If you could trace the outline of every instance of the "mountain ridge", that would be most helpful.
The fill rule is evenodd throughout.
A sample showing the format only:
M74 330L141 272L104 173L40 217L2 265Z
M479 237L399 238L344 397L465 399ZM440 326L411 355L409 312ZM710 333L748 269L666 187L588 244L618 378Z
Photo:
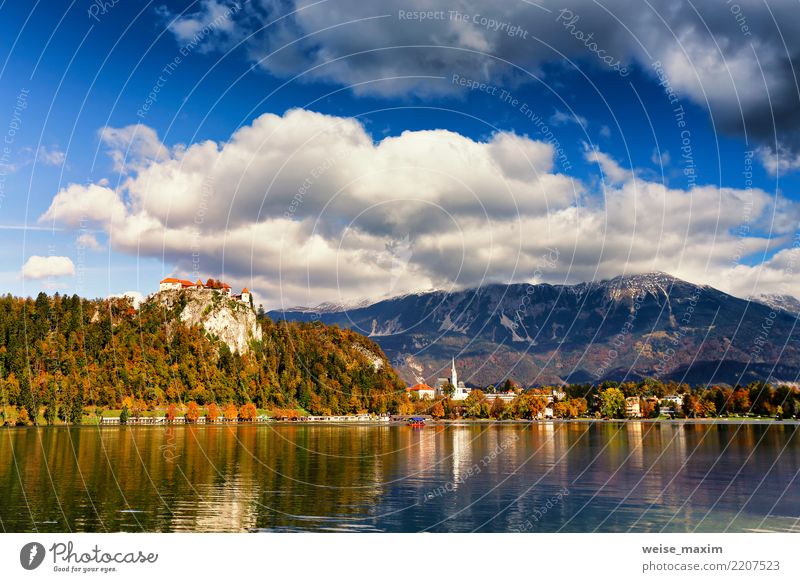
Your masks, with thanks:
M480 386L510 377L525 384L599 380L654 375L691 381L735 383L743 378L761 379L773 368L794 380L800 372L800 351L797 345L796 315L755 301L738 298L706 285L695 285L660 271L569 285L535 284L492 284L474 289L408 294L354 309L326 312L279 310L268 313L275 319L303 320L307 317L353 329L378 342L407 382L435 379L454 356L465 369L465 378ZM767 337L761 337L759 330L768 326Z

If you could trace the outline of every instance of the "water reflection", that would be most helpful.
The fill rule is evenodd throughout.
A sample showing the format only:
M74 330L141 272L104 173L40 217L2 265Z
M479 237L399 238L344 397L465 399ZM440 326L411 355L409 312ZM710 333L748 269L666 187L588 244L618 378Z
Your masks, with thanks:
M543 422L530 425L486 425L430 426L421 430L403 426L214 426L5 429L0 432L0 525L4 531L512 531L741 531L759 529L795 531L800 517L800 496L795 478L800 462L796 425L788 424L574 423Z

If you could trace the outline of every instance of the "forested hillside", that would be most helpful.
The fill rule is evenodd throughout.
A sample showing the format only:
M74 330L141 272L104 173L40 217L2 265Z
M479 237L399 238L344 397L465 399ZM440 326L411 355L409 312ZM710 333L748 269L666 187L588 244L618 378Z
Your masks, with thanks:
M265 317L258 319L263 331L262 341L253 341L247 354L232 353L228 346L197 326L186 326L179 319L181 303L169 307L151 298L135 310L129 299L89 300L75 296L48 296L42 293L34 300L7 296L0 298L0 406L24 408L32 419L44 408L46 418L78 422L85 409L92 407L118 408L127 397L139 407L151 407L178 402L253 404L259 407L303 408L313 413L383 412L393 409L404 388L377 345L354 332L317 323L275 323Z

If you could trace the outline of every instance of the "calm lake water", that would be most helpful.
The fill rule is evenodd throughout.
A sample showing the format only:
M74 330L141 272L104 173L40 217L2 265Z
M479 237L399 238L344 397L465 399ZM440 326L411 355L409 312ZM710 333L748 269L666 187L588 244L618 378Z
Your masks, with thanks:
M486 532L621 531L800 531L800 436L797 424L563 423L525 425L406 426L312 426L290 425L1 429L0 439L0 529L11 532L120 531L482 531Z

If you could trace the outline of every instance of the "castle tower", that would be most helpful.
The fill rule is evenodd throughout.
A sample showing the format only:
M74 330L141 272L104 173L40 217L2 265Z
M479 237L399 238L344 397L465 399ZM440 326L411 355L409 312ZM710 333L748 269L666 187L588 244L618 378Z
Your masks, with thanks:
M242 291L241 296L241 301L249 304L250 300L250 294L248 288L245 287Z

